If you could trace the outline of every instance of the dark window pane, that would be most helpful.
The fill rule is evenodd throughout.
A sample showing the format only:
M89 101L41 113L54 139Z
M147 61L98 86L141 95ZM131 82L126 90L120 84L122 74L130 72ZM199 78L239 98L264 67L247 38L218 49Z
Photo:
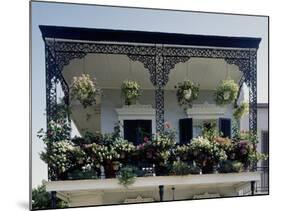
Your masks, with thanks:
M179 126L180 144L183 144L190 143L190 141L193 137L193 129L192 118L186 118L184 119L180 119L179 122Z
M150 120L124 120L124 139L128 140L128 141L132 142L137 145L143 142L145 136L146 137L151 138L152 128L152 121Z
M220 118L219 121L219 130L222 134L223 137L227 137L231 138L231 119L224 118Z

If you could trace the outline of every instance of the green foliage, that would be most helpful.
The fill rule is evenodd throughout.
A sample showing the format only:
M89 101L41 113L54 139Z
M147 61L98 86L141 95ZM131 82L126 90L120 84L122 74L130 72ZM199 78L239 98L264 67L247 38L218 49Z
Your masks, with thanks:
M40 185L36 188L32 189L32 209L50 209L51 207L51 197L50 193L46 191L45 180L44 182L43 180L42 185ZM67 203L59 199L58 198L56 202L57 204L57 208L63 208L68 207Z
M137 175L136 171L137 172L136 168L135 168L131 166L124 166L126 167L122 167L119 172L118 178L119 182L119 184L121 184L126 187L127 187L135 182L135 179Z
M126 105L130 105L134 102L133 101L137 100L137 99L141 94L140 85L135 81L127 80L123 82L121 87L122 95L123 95L125 99L125 103Z
M217 137L219 137L221 135L217 129L217 125L216 121L207 121L209 122L204 122L203 124L202 131L202 135L204 138L212 141L213 140Z
M178 85L174 87L177 88L177 92L176 92L178 103L181 106L186 106L190 107L192 106L192 102L198 98L199 92L199 84L194 84L192 81L188 80L186 81L182 81L184 82L178 83Z
M72 171L68 172L68 178L71 179L75 180L76 179L98 179L97 172L96 173L94 166L93 168L90 164L86 164L88 165L82 167L82 169L75 169Z
M99 88L97 86L96 80L95 78L91 79L90 75L86 74L82 74L81 76L77 77L73 77L73 81L70 87L70 92L71 98L79 101L83 106L85 108L94 104L95 102L96 104L96 97L101 94L99 93L101 92Z
M252 167L253 167L260 161L266 160L268 159L268 155L266 154L255 151L251 151L249 155L249 159L248 157L251 168Z
M237 108L236 107L233 114L234 118L238 121L239 120L247 113L248 113L249 109L249 104L245 102L241 103Z
M221 173L224 173L239 172L243 171L243 164L241 162L237 161L226 160L221 162L220 163L218 171Z
M222 80L217 88L216 92L215 93L215 101L217 105L224 105L229 104L234 102L237 97L239 89L239 86L233 81L235 80Z
M195 174L199 174L200 172L200 168L192 165L187 164L186 162L178 161L174 161L172 165L172 167L170 173L173 175L182 175Z

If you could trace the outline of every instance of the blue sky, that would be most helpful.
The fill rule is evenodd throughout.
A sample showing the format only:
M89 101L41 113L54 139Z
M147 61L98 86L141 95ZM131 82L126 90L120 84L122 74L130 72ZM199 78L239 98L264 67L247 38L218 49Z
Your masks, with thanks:
M263 17L225 15L201 13L155 10L150 10L112 7L66 4L52 3L32 2L32 99L32 165L33 169L32 176L32 187L38 185L42 179L47 179L47 171L46 166L39 158L38 153L43 150L44 145L41 141L37 139L36 134L40 128L44 128L46 123L45 110L45 64L44 43L38 25L44 25L70 26L96 28L121 29L168 32L194 34L231 36L237 36L260 37L262 39L258 53L257 73L258 95L258 102L263 103L268 101L268 48L267 19Z

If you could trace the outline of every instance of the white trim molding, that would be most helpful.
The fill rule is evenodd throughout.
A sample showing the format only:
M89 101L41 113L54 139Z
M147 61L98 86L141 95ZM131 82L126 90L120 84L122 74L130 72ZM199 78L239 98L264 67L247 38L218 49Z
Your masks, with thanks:
M142 105L138 103L134 105L125 105L121 108L117 108L116 111L118 116L118 120L123 126L124 120L151 120L152 122L152 134L155 134L156 132L156 124L155 115L156 113L154 108L150 105ZM121 127L120 130L121 136L125 135L124 134L123 127Z
M186 111L187 116L194 119L205 119L203 120L210 119L217 119L221 117L224 117L226 112L226 107L218 106L215 104L209 104L209 103L205 101L203 104L193 104L192 108L188 108Z

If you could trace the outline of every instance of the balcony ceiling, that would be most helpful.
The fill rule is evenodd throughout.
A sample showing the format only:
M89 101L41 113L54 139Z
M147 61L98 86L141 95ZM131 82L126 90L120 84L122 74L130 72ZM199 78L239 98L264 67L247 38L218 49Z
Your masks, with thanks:
M144 68L143 64L139 62L130 61L128 57L124 55L94 54L88 54L84 59L75 59L70 62L70 64L64 67L63 74L68 84L71 83L74 76L78 76L84 73L90 74L91 76L96 78L100 87L104 89L120 89L122 82L127 79L138 81L143 89L154 89L149 78L150 76L148 70ZM238 83L242 75L237 66L227 64L223 59L201 58L191 58L187 63L179 63L171 70L169 80L165 89L169 90L173 90L175 85L183 80L188 79L200 84L200 89L205 90L214 90L220 81L230 77Z

